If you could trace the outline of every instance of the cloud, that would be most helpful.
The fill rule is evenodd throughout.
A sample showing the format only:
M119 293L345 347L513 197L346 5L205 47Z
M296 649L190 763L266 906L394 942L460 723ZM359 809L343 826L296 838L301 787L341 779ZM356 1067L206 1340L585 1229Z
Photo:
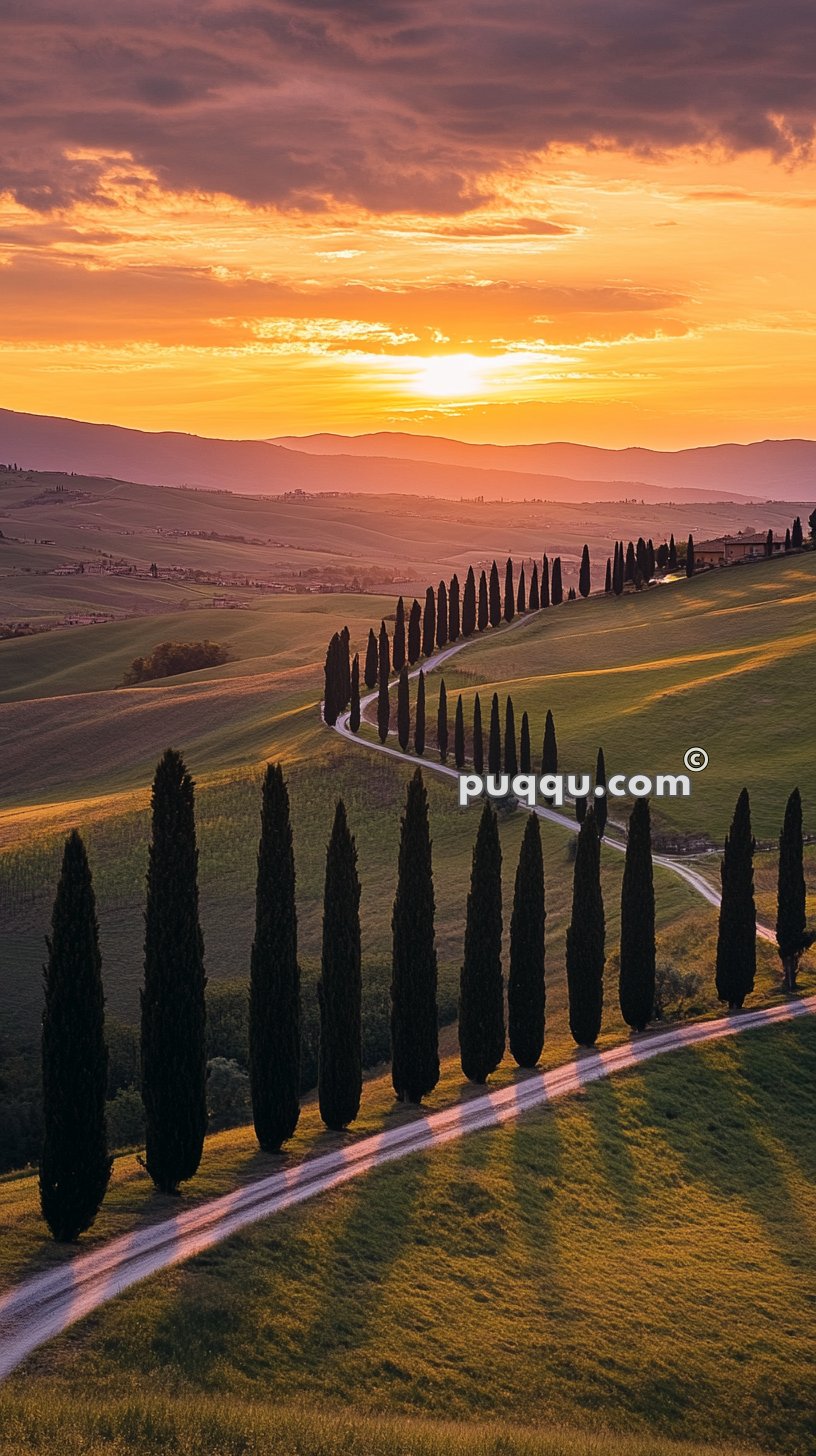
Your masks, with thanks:
M45 211L100 194L105 152L125 154L171 189L223 193L249 202L317 210L329 200L351 201L378 212L418 210L450 217L473 208L490 188L485 178L553 145L610 146L649 154L686 146L720 146L738 153L758 149L795 160L813 142L816 107L812 78L816 64L816 13L811 0L718 0L572 0L449 0L444 6L424 0L137 0L32 0L5 0L0 95L0 185L29 207Z

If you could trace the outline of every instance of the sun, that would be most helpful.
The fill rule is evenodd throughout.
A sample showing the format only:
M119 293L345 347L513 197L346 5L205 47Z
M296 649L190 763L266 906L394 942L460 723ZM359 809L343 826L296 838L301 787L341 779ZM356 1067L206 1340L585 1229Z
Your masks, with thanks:
M422 360L412 381L412 387L419 395L441 398L458 398L467 396L484 389L487 361L471 354L462 353L438 356Z

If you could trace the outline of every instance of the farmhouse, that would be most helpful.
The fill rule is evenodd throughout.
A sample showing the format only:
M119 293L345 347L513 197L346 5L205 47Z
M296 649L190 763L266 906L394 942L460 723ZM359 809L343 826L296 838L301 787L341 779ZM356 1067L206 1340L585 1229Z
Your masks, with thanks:
M755 560L766 556L767 534L759 532L748 532L735 535L728 535L694 544L695 562L700 566L718 567L735 563ZM784 538L773 536L773 552L776 554L784 548Z

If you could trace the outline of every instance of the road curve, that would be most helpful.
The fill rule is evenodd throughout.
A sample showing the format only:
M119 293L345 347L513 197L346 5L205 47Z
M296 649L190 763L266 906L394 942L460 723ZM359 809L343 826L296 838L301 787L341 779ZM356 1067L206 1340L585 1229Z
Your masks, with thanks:
M315 1157L113 1241L47 1273L30 1278L0 1298L0 1379L4 1379L33 1351L140 1280L193 1257L240 1230L397 1159L437 1147L473 1131L495 1127L535 1107L541 1107L602 1078L630 1069L659 1055L787 1021L816 1011L816 995L755 1011L737 1013L715 1020L644 1033L604 1052L578 1052L572 1061L545 1072L520 1073L511 1086L482 1094L435 1113L418 1113L411 1121L384 1132L350 1141L346 1148Z
M341 736L358 746L382 753L423 769L458 780L459 772L456 768L424 757L420 758L387 743L382 745L378 740L362 739L349 728L349 710L345 710L337 719L334 728ZM713 907L718 908L722 897L701 873L678 858L664 854L654 854L653 863L678 876ZM461 639L425 659L409 672L409 678L417 677L420 671L431 672L468 646L481 640L482 634L477 633ZM574 818L542 805L537 805L531 810L539 817L554 823L572 833L577 833L580 827ZM498 629L504 633L531 622L536 614L529 613L514 618L510 624ZM757 937L776 944L775 931L757 922ZM625 853L625 842L611 835L604 835L604 843L619 852ZM360 696L361 713L377 699L377 689Z

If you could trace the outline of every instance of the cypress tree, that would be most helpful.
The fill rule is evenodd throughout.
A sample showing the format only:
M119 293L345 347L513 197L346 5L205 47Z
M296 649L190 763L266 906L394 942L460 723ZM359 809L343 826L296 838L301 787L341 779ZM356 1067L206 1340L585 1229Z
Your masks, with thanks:
M665 571L667 567L669 555L669 548L667 543L663 542L657 547L656 558L656 562L657 568L661 571Z
M152 836L149 851L145 929L144 985L141 998L141 1076L146 1125L145 1167L160 1191L177 1194L180 1183L193 1177L199 1166L207 1123L205 1027L205 984L203 941L199 922L197 874L198 862L194 813L194 783L179 753L169 748L157 765L152 792Z
M449 614L447 587L444 581L440 580L438 588L437 599L436 639L438 647L442 649L448 644Z
M351 701L349 719L349 727L354 734L359 731L361 718L360 695L360 671L359 654L355 654L352 666L351 683Z
M505 719L504 754L504 770L511 778L518 773L518 764L516 740L514 708L512 698L508 695L506 700Z
M615 548L615 560L613 570L613 592L618 596L623 593L624 579L624 559L622 543L616 543Z
M491 566L489 584L489 616L490 626L495 628L500 624L502 617L502 605L497 564L494 559Z
M794 519L791 531L791 545L793 549L800 549L803 545L803 531L801 519L798 515Z
M249 1065L254 1127L261 1149L276 1153L295 1130L299 1119L300 1067L300 994L295 897L295 869L288 793L280 764L267 764L262 790L261 831L257 860L255 931L251 954L249 1010Z
M551 589L550 593L552 605L562 604L563 598L562 573L560 557L556 557L553 563Z
M448 606L449 618L448 635L450 642L458 641L461 632L460 619L460 587L458 577L455 573L451 578L448 595Z
M41 1039L43 1136L39 1173L39 1192L42 1215L56 1241L72 1242L93 1224L108 1185L112 1163L108 1154L105 1109L108 1058L104 1026L104 1004L95 899L91 873L82 839L75 829L66 839L47 943L48 958L44 973L44 1006Z
M484 751L482 721L480 697L477 692L474 701L473 730L473 762L475 774L482 775L484 768Z
M689 578L693 576L695 571L695 558L693 536L689 534L687 543L685 568L686 570L686 577Z
M588 810L588 798L584 795L577 795L574 802L576 819L579 824L583 824L586 818Z
M456 768L461 771L465 765L466 753L463 708L461 693L457 700L454 731L454 759Z
M378 687L377 710L377 719L378 735L381 743L385 743L390 729L391 709L388 675L385 658L381 649L380 656L380 670ZM382 639L380 645L382 650Z
M492 697L488 744L488 771L490 775L496 776L500 774L502 760L498 694L494 693Z
M612 563L609 557L607 559L606 568L604 590L606 594L612 594Z
M806 929L806 889L803 861L802 808L799 790L795 788L788 798L779 844L776 938L783 971L783 986L786 991L793 992L796 988L799 962L802 954L813 944L814 935Z
M414 599L409 613L408 634L408 662L412 667L419 659L421 652L421 609L418 601Z
M721 868L722 897L720 906L716 961L716 987L719 1000L728 1004L729 1009L739 1009L753 988L756 968L756 919L753 876L753 854L755 846L751 830L749 794L744 787L738 798L730 830L726 837Z
M447 697L444 679L440 683L437 718L437 743L441 762L445 763L447 759L448 747Z
M770 558L773 553L773 531L771 527L766 534L765 545L765 554L766 558Z
M626 549L624 577L625 581L634 582L637 568L635 549L631 539Z
M397 732L399 744L403 752L407 752L410 739L410 709L408 667L403 666L398 681L397 720Z
M784 544L784 548L785 552L790 552L791 548L791 535L790 528L786 528Z
M425 750L426 724L426 693L424 672L420 670L418 682L415 716L414 748L417 756L422 757Z
M400 672L405 664L407 659L406 629L405 620L404 601L401 595L397 604L393 639L392 660L394 672Z
M518 614L523 615L527 609L526 597L525 572L523 562L520 569L517 592L516 607Z
M459 1012L459 1039L462 1070L468 1079L481 1086L501 1062L505 1044L503 981L501 958L502 928L501 855L496 813L486 799L480 821L473 853L471 881L467 904L463 962L460 979Z
M584 544L579 572L579 590L582 597L585 598L589 595L591 586L591 577L590 560L588 546Z
M537 562L533 560L532 567L529 597L529 611L537 611L540 607L540 601L538 577L538 569Z
M535 1067L543 1049L545 1022L545 895L541 839L537 815L530 813L521 846L515 880L513 909L511 918L508 987L508 1025L510 1050L518 1065L527 1068Z
M370 690L376 686L378 678L378 665L379 661L377 640L374 630L370 627L368 637L364 673L364 680L366 687Z
M540 605L542 609L549 607L551 602L549 563L545 553L542 562L542 567L540 593Z
M320 1029L318 1064L318 1095L320 1115L325 1125L334 1130L344 1130L358 1115L362 1085L360 895L355 841L349 830L343 801L339 799L327 852L324 900L321 967L318 994Z
M426 590L425 602L423 615L422 652L425 657L433 655L436 635L436 607L433 587L429 586Z
M635 557L637 570L644 579L646 575L647 559L646 542L642 536L639 536L635 550Z
M511 621L515 614L514 576L512 559L508 557L506 564L504 594L504 617L507 622Z
M519 764L520 772L524 774L530 774L532 770L531 743L528 712L524 711L522 715L519 748Z
M603 796L595 796L595 805L594 810L599 837L603 840L608 816L608 804L605 792ZM603 748L599 748L596 761L595 787L602 787L606 790L607 780Z
M576 600L576 592L574 587L570 586L567 595L567 600L572 601Z
M418 768L408 786L405 812L401 822L397 886L392 918L391 1040L393 1089L401 1101L418 1103L435 1088L439 1075L437 989L437 965L434 924L435 906L427 797L421 773Z
M542 753L542 775L558 773L558 757L556 736L552 711L548 709L546 714Z
M350 698L350 635L348 626L344 626L339 636L339 673L340 705L341 711L348 705Z
M646 544L646 564L645 577L647 582L654 580L656 561L654 544L650 537Z
M486 573L482 570L479 581L477 627L480 632L484 631L487 627L489 622L489 615L488 592Z
M635 1031L643 1031L654 1014L655 984L655 907L649 802L644 798L636 800L629 820L621 898L619 1001L623 1020Z
M334 633L328 645L324 667L324 692L323 713L324 721L330 726L334 726L341 710L342 686L341 680L340 657L341 648L339 635Z
M381 620L378 645L378 684L384 677L387 683L391 670L390 643L385 623Z
M569 1023L571 1033L578 1046L594 1046L601 1027L603 1000L603 974L605 955L605 920L600 878L600 845L594 815L590 810L586 816L579 832L574 871L572 915L566 938L566 962L569 1005Z
M675 539L672 532L670 537L668 561L668 567L670 571L676 571L678 562Z
M472 565L468 567L465 583L462 606L462 619L461 628L463 636L468 637L476 630L476 592L475 577Z

